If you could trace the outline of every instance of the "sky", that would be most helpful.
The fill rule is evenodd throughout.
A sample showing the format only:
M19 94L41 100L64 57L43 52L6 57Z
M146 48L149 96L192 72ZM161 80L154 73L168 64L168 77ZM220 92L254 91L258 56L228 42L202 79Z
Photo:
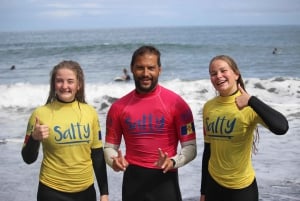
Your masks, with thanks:
M149 1L139 0L0 0L0 31L46 30L75 29L91 29L108 28L131 27L175 26L195 26L236 25L300 25L300 0L153 0Z

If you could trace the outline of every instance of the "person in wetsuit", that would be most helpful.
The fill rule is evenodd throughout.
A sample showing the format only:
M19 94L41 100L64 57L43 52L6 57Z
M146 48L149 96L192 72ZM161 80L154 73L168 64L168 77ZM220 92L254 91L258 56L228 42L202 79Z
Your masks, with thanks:
M131 80L131 78L129 74L128 73L126 68L124 68L123 71L124 75L122 76L123 80L127 81Z
M261 124L277 135L283 135L289 130L288 121L282 114L270 107L254 96L250 96L245 89L241 74L234 60L230 57L226 55L220 55L215 57L210 61L209 68L210 80L219 95L206 102L203 108L204 153L203 151L202 170L201 193L200 201L258 201L258 189L256 181L255 172L252 165L251 156L255 136L254 134L257 128L257 124Z
M95 173L100 193L100 201L108 201L108 189L106 163L104 157L100 126L96 110L85 102L84 77L83 72L79 64L74 61L63 61L53 68L51 74L49 95L46 104L35 109L31 115L28 124L24 144L22 150L22 156L24 161L28 164L35 162L38 156L40 144L42 144L43 158L40 170L38 191L37 196L37 201L53 201L57 200L64 201L96 201L96 192L94 186L94 173Z
M184 166L195 158L197 153L196 146L196 135L192 111L188 105L180 96L157 83L161 70L160 54L159 50L152 46L142 46L135 51L132 57L131 64L131 68L136 88L112 104L108 112L106 123L106 133L104 153L107 164L116 171L124 171L122 189L122 201L181 201L182 199L178 179L178 168ZM122 138L124 138L126 152L124 156L121 151L120 146ZM179 152L176 151L180 142L181 148Z

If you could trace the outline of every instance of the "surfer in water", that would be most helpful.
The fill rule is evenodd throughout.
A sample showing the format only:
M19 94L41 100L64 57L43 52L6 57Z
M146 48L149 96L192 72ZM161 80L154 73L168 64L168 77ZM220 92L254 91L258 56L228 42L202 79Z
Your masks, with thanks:
M115 76L114 81L120 82L118 81L127 81L131 80L131 78L129 74L128 73L127 69L125 67L123 70L123 75L121 76L116 77Z
M123 70L124 75L122 76L123 80L127 81L131 79L130 75L129 75L127 70L125 67Z

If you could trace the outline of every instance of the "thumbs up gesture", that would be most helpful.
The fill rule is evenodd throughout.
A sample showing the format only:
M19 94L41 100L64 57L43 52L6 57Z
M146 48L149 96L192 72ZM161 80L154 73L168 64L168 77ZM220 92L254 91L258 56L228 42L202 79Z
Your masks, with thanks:
M40 121L38 117L36 117L35 129L34 130L32 134L33 139L40 141L44 140L44 139L48 138L49 134L49 127L46 125L44 125L40 124Z
M239 109L240 110L241 110L245 107L248 106L248 102L251 96L239 85L238 84L238 88L241 93L241 95L237 97L236 97L235 101L237 106Z

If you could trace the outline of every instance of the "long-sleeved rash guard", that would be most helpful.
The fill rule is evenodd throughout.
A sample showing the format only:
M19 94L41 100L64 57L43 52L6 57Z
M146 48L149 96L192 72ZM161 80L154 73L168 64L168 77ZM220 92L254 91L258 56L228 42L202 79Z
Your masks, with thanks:
M103 153L103 149L101 137L100 126L97 113L93 107L76 101L69 103L64 103L56 101L43 106L38 107L32 114L29 120L24 144L22 150L22 155L25 162L29 164L37 160L40 142L33 139L31 135L35 128L36 118L39 118L40 124L48 125L50 133L48 138L42 141L43 153L43 158L39 178L42 183L52 188L60 191L73 193L83 191L93 184L94 180L94 172L95 172L101 194L108 194L108 188L106 166Z
M202 164L202 177L201 194L205 194L206 182L205 183L208 172L214 180L222 186L232 189L241 189L250 185L254 181L255 173L251 161L251 153L253 141L253 133L258 124L260 124L267 128L275 134L281 135L287 132L288 128L288 123L285 117L280 113L253 96L249 99L248 106L241 110L238 109L234 99L242 94L238 92L230 97L224 97L218 96L209 101L204 105L203 112L203 125L205 145Z
M114 103L111 107L108 113L106 125L106 136L105 153L107 146L116 150L119 148L121 141L123 135L126 147L126 152L125 159L131 164L148 168L158 168L153 164L158 158L158 149L168 153L168 157L173 157L177 161L184 161L185 164L196 157L196 142L194 122L192 113L186 102L179 96L173 92L159 85L150 93L146 94L139 94L134 90ZM178 142L180 142L182 147L192 145L194 150L187 153L182 153L177 155L177 150ZM106 161L112 155L107 154Z

